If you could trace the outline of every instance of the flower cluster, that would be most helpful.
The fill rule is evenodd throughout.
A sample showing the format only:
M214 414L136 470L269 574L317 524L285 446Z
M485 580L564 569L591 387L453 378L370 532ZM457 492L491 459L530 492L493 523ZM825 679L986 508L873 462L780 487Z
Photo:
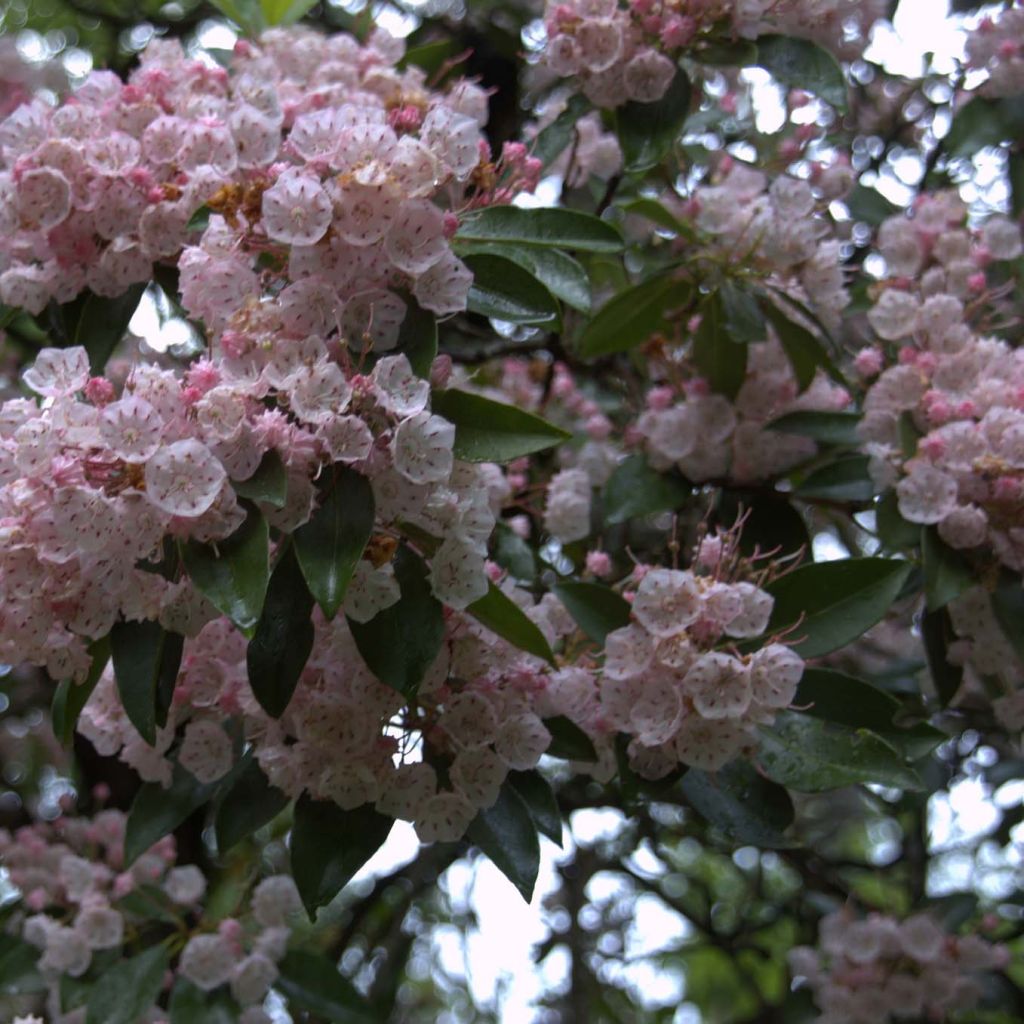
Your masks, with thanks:
M988 77L980 89L983 94L996 97L1011 96L1024 90L1024 9L1019 6L1007 7L983 18L976 27L967 34L966 50L969 66L974 69L987 71Z
M791 972L811 988L824 1024L857 1024L864 1021L881 1024L898 1019L946 1020L951 1013L976 1007L981 996L977 975L1006 965L1007 951L974 935L960 937L950 934L929 914L921 913L900 921L876 912L859 921L845 908L822 919L819 926L819 948L797 946L789 954Z
M250 479L270 452L279 458L287 471L288 500L282 509L263 501L262 510L273 525L290 532L309 519L317 499L314 481L326 464L349 465L370 477L379 521L385 527L401 518L443 539L432 560L432 584L438 597L461 608L486 592L485 547L506 489L498 468L457 463L453 457L454 427L428 410L430 384L414 375L404 355L382 357L369 375L358 375L332 359L322 338L313 334L272 349L258 349L240 360L198 361L182 377L149 364L133 368L119 398L109 379L91 377L85 349L43 350L23 378L44 400L13 399L0 407L0 584L0 659L44 665L54 678L82 677L89 667L84 643L106 635L117 620L160 619L167 628L194 634L210 613L187 579L172 582L142 564L160 561L165 537L211 542L231 535L246 517L230 482ZM349 611L368 617L399 598L387 565L353 585Z
M124 862L125 814L107 809L90 818L62 816L55 821L32 824L14 832L0 831L0 853L10 882L21 894L22 902L5 927L42 951L37 965L48 985L51 1018L70 1024L84 1020L85 1009L61 1015L61 978L88 978L96 957L108 962L111 955L131 956L142 938L159 939L159 930L180 932L184 946L173 973L206 991L227 985L245 1024L268 1024L261 1005L278 972L276 964L285 954L291 931L290 921L302 907L293 881L284 875L267 878L257 883L239 917L221 919L214 927L202 921L208 880L196 865L178 865L174 839L168 835L126 868ZM140 1019L163 1020L167 1013L154 1006Z
M1020 527L1024 496L1024 355L1003 341L979 334L970 321L985 296L985 267L994 260L1014 260L1022 251L1020 227L1003 218L994 216L974 237L962 226L963 210L958 201L941 195L920 206L913 219L895 218L881 225L878 244L894 277L883 284L867 319L877 335L893 346L898 358L870 385L865 398L861 435L872 458L872 473L879 488L895 485L901 516L911 522L936 525L944 541L956 549L990 546L1003 563L1018 570L1024 567L1024 533ZM869 377L883 368L886 356L873 347L858 354L857 367ZM908 424L917 437L915 451L908 455L904 436ZM917 288L905 275L920 275Z

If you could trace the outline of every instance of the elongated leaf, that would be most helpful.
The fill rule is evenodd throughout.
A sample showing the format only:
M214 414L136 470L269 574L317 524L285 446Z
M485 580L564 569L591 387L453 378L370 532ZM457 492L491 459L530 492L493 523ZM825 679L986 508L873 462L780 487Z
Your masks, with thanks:
M763 341L766 337L765 317L760 308L756 297L750 292L731 281L727 280L722 282L717 292L721 307L724 329L730 341L746 344Z
M541 161L544 169L554 162L569 145L574 136L578 120L591 109L591 104L582 94L576 93L570 97L565 109L537 135L532 147L532 155Z
M531 582L536 578L538 569L535 553L528 542L503 523L499 523L493 537L493 560L512 575L515 579Z
M554 666L555 662L553 653L545 637L538 627L510 597L491 582L487 594L467 607L466 611L486 627L516 647L545 661Z
M291 1007L304 1010L337 1024L370 1024L375 1019L364 998L328 958L320 954L296 950L287 953L279 965L280 975L274 986L286 997Z
M507 258L491 254L469 255L464 261L474 276L466 307L471 311L498 320L520 324L557 325L559 312L557 303L548 290L532 273Z
M310 520L294 533L294 542L298 562L310 591L327 619L332 619L341 607L351 578L372 534L375 514L375 504L372 488L367 478L347 467L335 466L328 484L321 493L319 505Z
M221 782L200 783L189 772L175 764L171 786L165 790L159 783L145 783L136 795L127 818L125 841L125 865L129 866L158 840L172 832L193 813L213 798Z
M616 112L616 128L623 155L626 170L632 172L645 171L659 164L672 150L680 135L683 124L689 113L692 92L690 80L680 68L662 99L651 103L628 102Z
M843 200L853 218L876 227L885 219L899 212L900 207L888 200L879 192L875 188L858 184Z
M246 635L250 637L259 619L269 579L269 533L266 521L256 507L251 507L241 527L227 539L211 545L190 541L182 546L182 556L185 567L193 582L218 610L230 618Z
M1024 592L1019 579L1007 578L1001 581L991 596L992 609L1004 635L1013 647L1020 659L1024 662Z
M259 0L211 0L212 5L242 29L243 33L251 38L255 38L266 26L262 8Z
M856 446L859 442L857 427L861 418L858 413L809 410L798 410L784 415L766 425L766 429L810 438L821 443L846 446Z
M432 410L456 426L454 453L456 458L471 462L505 462L551 448L569 439L571 435L535 415L472 393L453 389L433 392Z
M725 321L725 310L720 294L716 290L701 302L701 321L693 339L692 356L697 367L713 391L734 399L745 381L748 352L746 345L736 343L729 335Z
M246 661L250 686L261 706L271 717L278 718L283 714L289 703L313 647L314 630L311 618L314 602L304 579L296 557L294 545L289 544L272 573L265 602L253 636L248 645Z
M237 1006L226 991L205 992L180 975L172 990L169 1008L170 1024L236 1024L238 1017Z
M623 212L632 216L644 217L660 227L677 234L691 236L693 229L683 222L664 205L656 200L646 197L640 197L627 200L617 205Z
M102 374L109 358L127 331L129 323L139 305L146 287L143 282L129 287L124 294L115 298L100 297L89 291L84 292L71 302L60 306L52 305L49 310L52 333L62 346L84 346L88 354L91 371L96 375Z
M920 525L906 522L899 513L897 497L894 491L890 490L875 503L876 528L879 538L888 549L893 551L915 547L920 543Z
M797 844L784 834L794 820L793 804L786 789L764 778L746 761L736 761L713 774L692 768L684 774L680 787L688 802L699 814L722 831L728 840L738 843L747 843L763 848L787 848Z
M780 35L762 35L757 38L758 65L765 69L779 82L788 87L799 88L810 92L839 110L844 111L847 105L847 87L841 66L828 51L808 40Z
M799 391L803 392L810 386L819 367L823 369L835 378L836 374L826 350L818 338L809 330L786 315L772 302L766 299L760 304L763 312L774 328L784 351L797 379Z
M563 822L556 796L551 786L538 770L530 771L511 771L507 778L508 783L524 801L539 832L548 837L561 848L562 844Z
M934 611L926 611L921 620L921 632L927 661L935 690L942 706L947 706L953 699L960 688L963 678L963 666L951 664L948 655L949 645L957 639L947 607Z
M921 535L921 546L925 583L926 604L930 612L943 607L975 583L975 578L968 564L960 553L950 548L941 540L935 527L923 527Z
M256 759L248 761L232 785L222 796L215 815L215 829L218 851L222 854L255 831L271 821L288 805L289 799L283 792L271 786Z
M808 499L825 499L843 502L869 502L875 493L875 486L868 469L869 457L860 455L850 455L819 467L809 474L795 490L796 496Z
M90 667L86 679L81 683L76 683L71 680L64 680L59 683L55 692L51 708L51 720L54 734L63 747L70 747L81 711L88 701L109 661L110 653L109 638L104 637L89 645L88 651L91 657Z
M14 995L45 991L48 985L39 973L36 965L42 954L40 949L11 934L0 932L0 995Z
M164 630L158 622L146 620L139 622L122 622L115 624L110 633L110 645L116 682L121 703L131 723L149 745L156 745L156 728L165 726L183 651L184 637Z
M572 581L556 583L552 590L587 636L603 647L607 634L629 624L631 607L628 602L611 588L595 583Z
M856 558L806 565L775 581L766 588L776 599L768 631L795 626L794 635L799 641L791 645L804 658L817 657L837 649L857 638L884 616L900 592L913 567L909 562L879 558Z
M118 961L100 977L92 988L87 1005L86 1024L136 1024L157 998L161 990L165 972L170 964L170 953L164 945L156 945L126 960Z
M590 214L575 210L555 208L542 208L527 209L507 205L492 207L465 215L460 226L454 242L500 242L531 246L540 246L607 254L620 252L624 247L623 238L614 226Z
M605 521L609 523L620 523L635 518L678 509L691 497L691 488L677 476L658 472L650 467L642 455L634 455L629 457L616 468L606 485L603 496Z
M291 867L301 898L312 920L318 908L330 902L386 840L394 823L393 819L380 814L369 803L348 812L330 802L312 800L307 794L297 801L291 839Z
M266 503L276 508L282 508L287 502L287 472L279 454L272 449L265 453L258 467L251 477L243 481L232 480L232 486L239 497Z
M395 351L405 354L414 373L418 376L428 378L438 349L438 337L437 322L433 314L421 308L412 296L403 294L407 309L399 333L399 337Z
M1024 98L1020 95L996 99L977 96L960 108L954 116L949 130L941 144L950 156L970 158L983 148L997 146L1004 142L1018 138L1024 131Z
M285 26L293 24L299 20L315 6L318 0L260 0L260 5L264 20L268 26Z
M540 851L536 825L526 803L514 788L506 782L501 788L498 799L492 807L480 811L467 831L467 838L483 852L513 884L527 903L531 902L540 864Z
M781 712L772 727L762 727L759 732L761 743L756 762L770 779L801 792L819 792L859 783L873 783L913 790L921 788L921 781L895 749L874 733L865 729L856 730L792 712Z
M597 753L590 737L570 719L564 716L556 716L543 721L553 739L546 752L548 756L571 761L593 762L597 761Z
M618 293L598 311L581 335L577 347L580 357L588 359L628 350L647 341L666 326L665 315L670 308L685 306L691 300L692 292L689 285L678 281L666 274L662 274Z
M466 242L459 246L459 254L493 254L510 260L528 271L556 297L576 309L589 314L591 304L591 285L586 272L581 264L570 255L557 249L519 244L488 242Z
M413 693L440 650L444 634L443 606L432 594L423 560L404 544L399 547L394 560L395 577L401 591L401 598L397 603L379 612L367 623L348 622L355 643L366 664L379 679L404 695Z

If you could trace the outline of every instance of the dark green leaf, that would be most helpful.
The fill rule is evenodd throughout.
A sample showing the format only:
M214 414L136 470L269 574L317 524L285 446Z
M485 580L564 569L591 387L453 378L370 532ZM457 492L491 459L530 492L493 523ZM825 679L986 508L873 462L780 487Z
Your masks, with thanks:
M145 783L137 793L127 818L125 841L125 867L129 866L156 842L176 829L193 813L209 801L217 793L220 782L200 783L185 769L175 763L171 786L166 789L158 783Z
M922 528L921 537L922 561L924 570L926 603L929 611L934 611L946 605L974 583L974 576L962 555L949 547L941 540L935 527L927 526Z
M239 1018L237 1006L226 991L205 992L179 975L174 985L171 995L169 1010L170 1024L235 1024Z
M367 478L346 466L335 466L321 494L319 505L310 520L295 532L294 539L297 558L308 587L327 619L333 619L342 605L351 578L373 532L375 505L372 488Z
M753 41L744 39L725 39L710 37L696 48L694 58L703 64L733 68L751 66L757 64L757 47Z
M213 6L242 29L243 33L250 38L254 38L262 32L266 25L261 5L259 0L211 0Z
M467 838L483 852L513 884L527 903L531 902L540 864L540 851L536 825L526 803L514 788L506 782L501 788L498 799L492 807L480 811L467 831Z
M991 603L994 615L1004 635L1013 647L1020 659L1024 662L1024 590L1019 579L1006 576L999 584L991 595Z
M109 638L105 637L91 643L88 648L91 659L90 667L86 679L81 683L76 683L71 680L64 680L59 683L55 692L51 708L51 718L54 734L63 747L70 747L80 714L96 686L109 660Z
M50 307L50 322L53 333L62 346L84 346L88 354L91 371L96 375L102 374L110 356L127 331L129 323L138 307L146 287L144 283L130 285L123 295L113 298L100 297L86 290L70 303Z
M631 607L628 602L615 591L601 584L585 582L567 581L554 584L552 590L584 632L595 642L603 646L608 634L629 624Z
M837 375L823 345L813 333L801 324L797 323L784 313L771 301L766 299L762 303L762 310L774 328L783 349L792 367L798 383L798 388L802 392L810 386L818 369L822 368L835 378Z
M264 20L267 26L286 26L291 25L298 21L314 7L318 0L260 0L260 6Z
M378 813L369 803L348 812L330 802L312 800L308 795L303 795L296 804L291 840L291 863L292 873L303 902L312 920L318 908L330 902L386 840L394 823L393 819Z
M505 462L551 448L569 439L571 435L537 416L509 405L497 402L479 395L454 389L433 392L432 411L456 426L454 454L457 459L472 462Z
M87 1003L86 1024L137 1024L159 995L166 971L170 965L170 953L164 945L156 945L128 959L119 961L101 975L93 987Z
M795 490L796 496L807 499L824 499L842 502L861 502L870 501L875 491L875 486L868 470L869 457L860 455L842 457L811 472Z
M275 508L282 508L287 502L287 472L279 454L276 450L270 449L265 454L253 475L244 481L232 480L232 486L239 497L266 503Z
M841 66L829 52L809 40L779 35L762 35L757 38L758 53L757 64L766 70L782 85L808 91L839 110L845 110L847 105L847 87Z
M911 547L916 547L920 540L920 525L906 522L900 515L895 492L890 490L875 504L876 530L881 541L889 550L898 550Z
M414 373L423 378L428 378L438 349L438 338L437 323L434 315L420 307L411 296L405 294L406 313L401 326L395 352L405 354Z
M900 207L888 200L874 188L858 184L851 191L843 200L851 215L854 219L876 227L884 220L900 211Z
M148 745L155 745L157 728L165 725L183 652L184 636L166 631L156 621L144 620L139 622L120 622L115 624L110 633L110 646L116 682L120 699L128 718Z
M535 553L528 542L503 523L499 523L493 537L493 560L518 580L533 581L538 573Z
M492 582L486 595L468 606L466 611L487 628L517 648L544 660L554 667L555 661L550 646L539 628L514 601Z
M861 416L856 412L835 412L811 410L798 410L784 415L766 425L766 429L794 435L807 437L825 444L854 446L859 443L857 429Z
M194 212L187 223L186 228L189 231L197 231L201 232L205 231L209 224L210 217L212 212L208 205L203 204Z
M804 658L817 657L831 652L860 637L864 632L883 618L900 592L912 568L909 562L879 558L852 558L806 565L771 583L767 588L775 600L769 632L793 626L793 636L800 639L791 645Z
M280 976L274 985L288 1001L291 1008L301 1009L337 1024L371 1024L374 1018L364 998L328 958L319 953L291 950L279 964Z
M11 995L32 993L46 990L46 982L38 973L36 965L42 953L40 949L11 934L0 932L0 994Z
M646 342L655 334L666 328L666 312L673 308L686 306L692 299L692 291L689 285L666 274L661 274L619 292L601 308L585 328L576 347L582 358L589 359L624 351Z
M766 337L765 318L755 297L747 290L729 280L724 280L719 287L717 293L721 308L725 333L730 341L743 344L764 341Z
M444 635L443 607L433 594L427 576L427 570L421 558L406 545L401 544L394 559L395 578L401 590L401 598L397 603L379 612L367 624L348 619L349 627L358 650L369 668L383 682L406 695L413 693L440 650Z
M558 304L546 287L526 269L504 257L490 254L467 256L464 261L474 276L467 303L469 311L510 323L556 325L558 321Z
M539 832L547 837L561 847L563 827L561 814L554 791L551 786L538 770L530 771L511 771L507 778L508 783L524 801Z
M551 734L552 740L546 753L548 756L571 761L594 762L598 759L594 745L589 736L571 720L563 715L544 720L545 726Z
M616 253L622 251L624 244L622 237L614 226L592 215L580 211L561 208L540 208L526 209L514 206L503 205L472 212L464 216L454 242L500 242L521 245L550 247L599 253Z
M532 147L532 155L541 161L544 169L554 162L569 145L575 133L578 120L591 109L591 104L585 97L578 93L571 96L565 109L548 125L538 134Z
M248 645L246 660L250 687L261 706L271 717L279 718L286 710L313 647L314 630L311 618L314 602L304 579L292 544L288 544L272 573L262 612L253 636Z
M619 464L606 484L603 496L604 517L607 523L621 523L632 519L680 508L691 496L691 488L677 476L659 472L650 467L642 455L632 455Z
M628 102L616 112L616 125L626 170L632 172L645 171L660 163L673 149L690 109L691 85L687 76L680 68L662 99L651 103Z
M723 832L729 841L768 849L790 847L797 844L784 834L795 818L793 805L788 793L784 788L764 778L746 761L735 761L713 774L692 768L684 775L680 786L689 804L703 817Z
M617 206L627 215L644 217L660 227L677 234L688 236L692 234L692 228L683 222L665 206L656 200L646 197L638 197L623 202Z
M431 77L440 71L448 60L457 56L458 52L458 44L455 38L442 38L414 46L409 47L399 62L398 67L403 70L408 67L413 66L420 68Z
M221 854L275 818L289 804L289 798L279 790L270 785L256 760L248 761L230 788L223 795L216 810L215 823L218 850Z
M182 545L182 556L186 570L194 583L216 608L231 619L249 637L260 617L269 577L269 535L267 523L257 508L251 507L243 524L228 538L211 545L190 541Z
M973 158L982 148L998 146L1004 142L1019 139L1024 132L1024 94L997 99L976 96L955 113L949 131L941 143L946 152L954 157Z
M724 307L720 294L716 291L705 297L701 304L701 320L693 339L692 355L697 368L713 391L734 399L746 378L747 346L732 342L726 329Z
M895 749L874 733L865 729L854 729L792 712L781 712L772 726L760 728L761 745L756 762L770 779L800 792L818 792L860 783L872 783L913 790L921 787L920 780Z
M153 884L140 884L116 901L113 906L124 914L129 914L146 921L161 922L177 928L181 922L180 908L176 907L164 891Z
M959 690L963 677L963 668L950 662L948 656L948 646L957 638L947 609L943 608L933 612L925 612L921 620L921 632L928 666L937 695L942 706L947 706Z

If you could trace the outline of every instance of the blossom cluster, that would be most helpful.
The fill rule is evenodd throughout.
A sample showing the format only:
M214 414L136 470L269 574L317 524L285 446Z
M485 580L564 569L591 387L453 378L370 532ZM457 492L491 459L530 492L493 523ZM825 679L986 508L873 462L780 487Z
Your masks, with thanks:
M822 1016L816 1019L823 1024L880 1024L901 1019L947 1020L950 1013L976 1008L981 996L979 974L1006 966L1008 951L973 934L960 937L947 932L933 916L922 912L901 921L876 912L858 921L847 908L826 916L819 924L819 947L795 947L789 954L791 972L809 986Z
M246 516L230 482L250 479L267 453L275 452L287 470L288 500L282 509L265 502L262 510L273 525L290 532L308 520L316 503L315 479L326 464L351 465L371 478L379 523L409 521L443 539L432 560L432 584L438 597L461 608L486 592L485 547L506 489L498 468L457 463L453 456L454 426L428 411L430 384L414 375L404 355L382 357L368 376L347 372L330 356L323 338L312 335L272 349L258 349L242 360L198 361L182 377L151 364L134 366L119 397L108 379L91 377L85 349L44 349L23 378L44 400L13 399L0 407L0 522L4 543L0 558L0 659L44 665L54 678L83 677L89 665L85 642L105 636L117 620L160 619L167 628L194 633L210 611L185 578L173 583L141 563L160 560L165 537L211 542L232 535ZM399 598L389 565L356 579L347 608L355 617L370 617Z
M881 488L895 486L901 516L912 523L936 524L941 538L953 548L966 549L986 545L1009 568L1024 569L1024 537L1019 520L1024 501L1024 355L1004 341L980 333L971 320L984 307L987 287L985 268L995 261L1016 259L1022 251L1021 228L1004 217L994 216L974 236L963 226L964 210L958 199L940 194L918 205L913 218L891 218L879 228L879 248L893 276L882 284L867 318L876 335L892 346L897 358L868 387L860 429L876 484ZM862 350L855 365L870 377L885 366L886 356L878 347ZM909 419L912 431L918 435L914 453L907 453L900 429Z
M980 90L983 94L995 97L1011 96L1024 90L1024 9L1019 6L1007 7L983 18L974 29L968 32L965 47L969 66L973 69L986 71L988 75Z
M51 822L38 822L11 832L0 830L0 853L9 881L21 895L20 907L8 919L5 928L42 952L37 966L48 986L48 1013L65 1024L78 1024L85 1019L85 1008L61 1014L61 979L85 977L97 956L107 961L111 954L130 956L146 929L152 930L156 922L180 932L183 947L173 972L207 992L226 985L240 1010L242 1024L268 1024L261 1003L278 975L277 963L286 953L293 917L302 909L294 882L288 876L272 876L257 883L237 917L223 918L214 926L202 920L208 880L196 865L178 865L175 841L168 835L126 867L124 861L126 816L118 810L102 810L91 818L62 816ZM153 1005L140 1019L150 1021L166 1020L166 1012Z
M297 29L269 31L256 43L239 42L229 72L186 57L177 41L154 40L143 54L140 65L124 83L112 72L95 72L57 109L37 100L20 106L0 126L0 300L38 314L51 298L65 303L87 287L102 296L120 296L132 283L149 281L156 261L178 262L185 309L217 332L228 325L244 306L255 306L293 281L298 288L282 301L318 307L358 352L370 341L379 349L393 348L406 306L397 291L411 291L423 306L441 314L463 309L472 276L447 245L457 221L445 204L486 203L524 185L537 170L519 146L499 168L492 163L480 129L487 116L486 93L470 83L457 83L445 95L430 92L419 69L396 70L404 46L380 30L363 46L350 37ZM213 212L200 239L190 221L203 207Z
M812 39L847 59L858 57L870 39L872 26L888 12L882 0L749 0L603 0L547 0L544 19L547 36L542 60L556 76L577 78L584 94L598 107L617 107L629 101L647 103L662 99L675 76L680 56L700 61L702 44L739 37L754 38L767 31ZM721 32L724 23L730 28Z

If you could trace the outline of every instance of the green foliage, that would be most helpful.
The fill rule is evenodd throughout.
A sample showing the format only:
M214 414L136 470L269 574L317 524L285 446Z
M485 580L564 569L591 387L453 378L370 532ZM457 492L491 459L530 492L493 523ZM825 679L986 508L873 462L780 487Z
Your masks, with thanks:
M156 999L162 987L165 972L170 964L169 950L158 944L128 959L117 962L99 978L91 990L87 1005L86 1024L135 1024Z
M595 642L603 646L608 633L628 625L630 620L630 604L611 588L597 583L566 581L555 584L552 589L586 635Z
M150 746L156 745L156 728L165 726L182 657L184 639L181 635L166 631L155 621L115 623L109 638L116 682L122 705L133 726Z
M605 485L603 493L604 515L606 522L613 524L622 523L637 518L680 508L692 496L691 488L677 476L658 472L650 467L642 455L632 455L618 465Z
M467 303L469 311L494 319L523 325L546 325L554 329L558 325L559 311L558 304L546 287L528 270L504 256L487 253L466 256L464 262L474 276Z
M622 237L614 226L587 213L568 209L525 209L513 206L495 206L463 216L455 243L474 242L504 243L519 246L546 247L609 254L620 252L624 246Z
M778 35L761 35L757 41L757 64L766 70L784 86L807 90L841 111L847 108L847 87L842 68L828 51L808 40Z
M215 830L218 850L222 854L274 819L290 802L285 794L270 785L256 759L246 759L231 785L223 789L215 814Z
M669 309L686 305L691 297L689 286L677 280L669 273L661 273L632 287L620 291L602 307L585 328L577 344L578 354L586 360L629 350L644 342L667 326L666 314Z
M616 129L623 154L626 171L641 172L654 167L669 155L678 140L683 124L690 110L692 86L685 72L679 69L665 94L660 100L650 103L628 102L616 112Z
M275 985L287 998L289 1005L316 1015L336 1024L370 1024L373 1019L368 1005L356 989L339 972L336 966L323 955L292 949L280 963L280 976Z
M536 824L529 807L516 788L507 782L502 786L496 804L479 812L467 832L467 838L480 849L511 882L526 902L531 902L540 864L540 851Z
M51 708L51 721L54 735L65 748L71 746L79 717L109 661L110 655L109 638L103 638L90 644L88 650L91 658L90 667L85 680L79 684L68 678L60 682L55 690Z
M285 506L287 499L287 472L279 454L273 448L265 453L255 472L245 481L232 481L232 486L239 497L266 504L278 509Z
M70 302L63 305L51 304L47 309L49 326L54 342L63 347L83 346L89 355L90 367L94 375L102 374L109 358L124 336L145 290L145 284L131 285L124 294L115 298L103 298L87 290Z
M492 582L486 595L468 606L467 612L483 625L518 649L534 655L554 666L556 661L548 643L540 629L513 600Z

